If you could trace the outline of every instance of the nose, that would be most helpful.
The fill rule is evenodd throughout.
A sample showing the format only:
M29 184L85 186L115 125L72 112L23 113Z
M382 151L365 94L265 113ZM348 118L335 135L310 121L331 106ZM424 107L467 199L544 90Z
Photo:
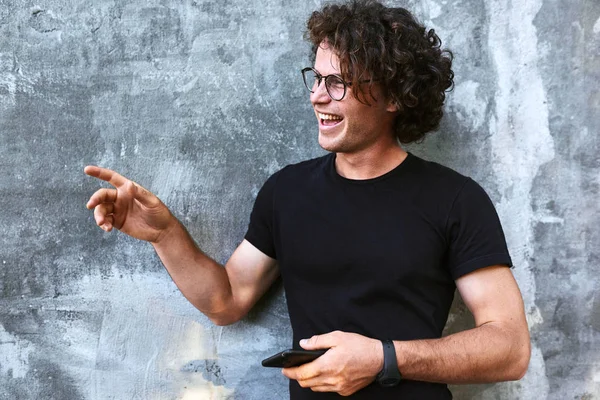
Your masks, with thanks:
M320 84L313 89L314 90L310 95L310 100L313 105L316 104L321 104L326 103L332 101L326 89L325 83L324 80L321 80Z

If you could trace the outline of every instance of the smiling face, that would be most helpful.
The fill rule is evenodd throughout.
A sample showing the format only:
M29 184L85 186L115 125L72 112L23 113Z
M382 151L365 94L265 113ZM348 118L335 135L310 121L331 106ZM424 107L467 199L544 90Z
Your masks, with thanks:
M376 84L373 85L372 92L376 99L368 98L370 105L364 104L355 98L351 86L347 87L346 96L340 101L334 101L329 97L323 81L309 96L319 123L319 144L325 150L338 153L356 153L378 145L387 144L394 145L396 141L393 130L393 124L397 109L384 98ZM332 74L340 74L339 60L327 43L323 42L317 50L314 69L324 76Z

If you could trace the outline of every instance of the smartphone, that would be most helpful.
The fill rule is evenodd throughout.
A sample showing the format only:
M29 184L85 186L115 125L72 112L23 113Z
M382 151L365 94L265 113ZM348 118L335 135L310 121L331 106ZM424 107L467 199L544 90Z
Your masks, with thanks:
M266 359L262 360L262 366L267 367L285 368L298 366L312 361L324 354L328 350L299 350L289 349L278 353Z

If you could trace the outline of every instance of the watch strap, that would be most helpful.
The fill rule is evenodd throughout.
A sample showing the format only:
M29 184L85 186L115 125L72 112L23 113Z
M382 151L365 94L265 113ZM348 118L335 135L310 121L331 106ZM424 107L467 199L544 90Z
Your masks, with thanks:
M398 368L396 354L394 345L391 340L382 340L384 361L383 369L379 373L376 378L379 384L384 387L392 387L397 385L401 380L401 376L400 372Z

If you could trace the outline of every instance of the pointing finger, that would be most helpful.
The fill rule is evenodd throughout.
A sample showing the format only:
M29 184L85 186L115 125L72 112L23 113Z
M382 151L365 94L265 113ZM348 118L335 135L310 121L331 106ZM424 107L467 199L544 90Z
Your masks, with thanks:
M109 183L117 188L123 185L127 182L126 178L116 172L109 169L99 167L95 166L86 166L83 171L88 175L100 179Z
M86 205L87 209L91 209L95 207L99 204L106 203L112 203L116 202L117 198L117 190L105 188L101 188L94 193L90 198Z

